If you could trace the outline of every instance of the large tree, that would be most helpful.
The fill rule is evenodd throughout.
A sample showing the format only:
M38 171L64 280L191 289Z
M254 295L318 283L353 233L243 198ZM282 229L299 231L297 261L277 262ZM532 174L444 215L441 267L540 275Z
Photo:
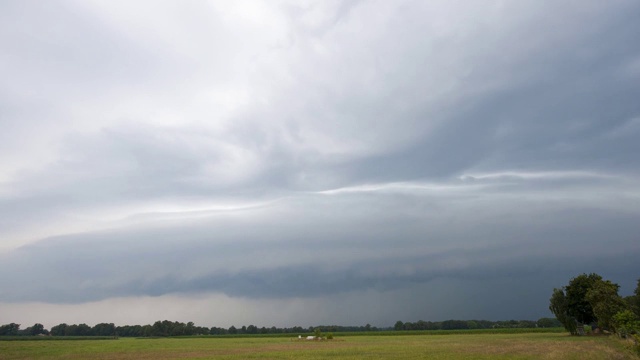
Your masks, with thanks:
M613 317L619 312L626 310L627 306L624 300L618 294L619 285L607 280L605 281L601 280L595 282L587 292L586 299L591 306L599 327L615 331Z
M602 281L602 277L594 273L589 274L582 274L570 280L569 284L565 288L565 292L568 310L568 315L572 316L579 322L583 324L590 324L595 323L597 319L593 311L592 305L587 299L587 293L596 283Z
M640 318L640 279L637 280L637 285L634 292L631 303L631 309L638 318Z
M574 317L569 314L569 306L567 297L562 289L554 288L552 296L550 300L550 304L549 308L551 311L562 324L566 330L570 332L573 335L578 335L576 321Z

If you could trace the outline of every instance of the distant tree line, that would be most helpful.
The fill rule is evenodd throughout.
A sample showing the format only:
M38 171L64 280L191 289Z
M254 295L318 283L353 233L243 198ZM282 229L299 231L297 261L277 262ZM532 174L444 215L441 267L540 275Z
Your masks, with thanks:
M37 323L32 326L25 329L20 329L20 324L12 323L0 326L0 336L28 336L45 335L49 335L49 331L45 329L43 325L39 323Z
M562 326L558 320L549 318L543 318L536 321L521 320L499 321L477 320L450 320L439 322L421 321L413 322L406 322L398 321L393 328L380 328L367 324L363 326L348 326L326 325L304 328L299 326L278 328L274 326L269 328L252 325L238 327L232 326L228 328L196 326L193 322L184 323L166 320L158 321L151 325L131 325L117 326L113 323L99 323L92 327L86 324L71 324L61 323L48 330L41 324L37 323L25 329L20 329L20 324L13 323L0 326L0 336L30 336L41 335L64 336L107 336L130 337L158 337L210 335L275 334L295 334L312 333L317 330L325 333L348 332L372 332L384 330L443 330L466 329L517 328L556 327Z
M438 322L425 321L407 322L397 321L394 326L394 330L451 330L474 329L518 328L542 328L561 327L562 325L556 318L540 318L538 321L524 320L493 321L485 320L449 320Z

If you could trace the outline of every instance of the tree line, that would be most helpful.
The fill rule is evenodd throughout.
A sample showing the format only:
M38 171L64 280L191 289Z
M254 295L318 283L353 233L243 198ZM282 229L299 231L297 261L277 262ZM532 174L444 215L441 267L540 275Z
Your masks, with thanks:
M182 336L209 335L273 334L296 334L311 333L318 331L329 333L342 332L369 332L395 330L446 330L469 329L516 328L557 327L562 326L556 319L542 318L537 321L521 320L498 321L478 320L450 320L439 322L424 321L406 322L398 321L393 328L389 327L380 328L367 324L363 326L349 326L327 325L313 326L305 328L299 326L289 327L260 327L252 325L238 327L232 326L228 328L196 326L193 322L182 322L165 320L146 325L131 325L117 326L113 323L99 323L92 327L86 324L70 324L62 323L54 326L49 330L45 329L43 325L38 323L24 329L20 329L20 324L13 323L0 326L0 336L35 336L40 335L63 336L101 336L134 337L159 337Z
M574 335L584 335L584 326L588 325L597 331L606 331L620 335L621 337L636 336L640 333L640 278L633 295L622 298L618 293L619 285L608 280L604 280L600 275L593 273L588 274L584 273L571 279L567 285L561 288L555 288L552 293L549 308L567 331Z
M397 321L394 326L393 330L453 330L476 329L516 328L544 328L561 327L562 325L556 318L541 318L538 321L526 320L490 321L486 320L448 320L440 322L423 321L411 322L407 322Z
M0 336L35 336L40 335L63 336L111 336L134 337L157 337L180 336L209 335L263 334L294 333L314 332L315 327L305 328L299 326L280 328L272 327L268 328L252 325L239 327L231 326L229 328L196 326L192 321L186 323L175 321L164 320L157 321L153 324L141 325L131 325L117 326L113 323L99 323L92 327L86 324L70 324L62 323L54 326L49 330L45 329L43 325L38 323L24 329L20 329L20 324L12 323L0 326ZM356 327L348 327L332 326L339 331L355 331Z

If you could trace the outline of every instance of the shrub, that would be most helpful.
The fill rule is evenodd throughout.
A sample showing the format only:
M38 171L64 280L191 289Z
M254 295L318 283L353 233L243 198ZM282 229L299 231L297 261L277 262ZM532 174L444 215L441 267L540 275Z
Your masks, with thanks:
M617 334L621 337L626 338L633 333L637 335L640 330L640 321L637 320L635 314L629 310L625 310L617 313L613 317L613 321Z

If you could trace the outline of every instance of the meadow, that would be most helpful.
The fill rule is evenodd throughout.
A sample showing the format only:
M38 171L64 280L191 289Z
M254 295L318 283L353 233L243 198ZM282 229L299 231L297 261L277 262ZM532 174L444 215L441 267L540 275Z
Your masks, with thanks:
M99 359L103 360L130 359L345 359L557 359L639 359L624 341L612 336L588 337L577 337L562 333L461 333L439 336L415 335L391 336L336 336L334 340L322 341L311 341L280 337L253 337L231 338L219 337L195 338L123 338L112 340L88 340L78 341L70 340L48 341L0 341L0 359Z

